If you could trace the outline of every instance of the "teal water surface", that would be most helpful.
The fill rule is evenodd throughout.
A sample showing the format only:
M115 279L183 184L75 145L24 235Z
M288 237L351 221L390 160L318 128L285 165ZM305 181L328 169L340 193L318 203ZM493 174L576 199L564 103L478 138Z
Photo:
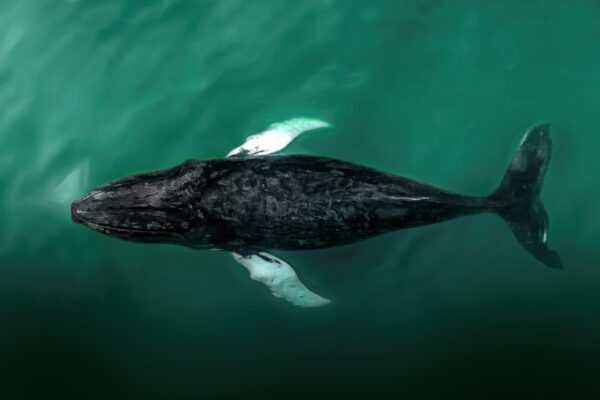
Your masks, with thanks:
M0 399L74 398L208 398L227 395L272 397L365 395L416 398L594 398L600 353L600 224L599 199L600 4L596 1L307 0L130 1L126 0L23 0L0 2ZM496 187L525 130L539 122L551 122L555 150L542 195L550 218L549 244L561 253L565 270L548 270L520 247L505 224L494 215L477 215L427 227L392 233L352 245L316 251L275 253L291 263L307 286L335 302L323 309L299 309L273 297L225 252L198 251L167 245L141 245L114 240L71 223L69 203L103 183L134 173L171 167L187 159L219 158L268 125L298 115L333 122L335 129L304 134L284 152L329 156L399 174L464 194L485 195Z

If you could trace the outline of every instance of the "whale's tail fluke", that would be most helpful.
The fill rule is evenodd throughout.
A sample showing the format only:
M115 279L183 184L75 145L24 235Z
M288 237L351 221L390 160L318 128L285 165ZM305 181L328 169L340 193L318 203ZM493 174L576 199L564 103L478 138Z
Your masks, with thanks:
M490 197L492 207L507 223L522 246L548 267L557 268L563 268L558 253L548 248L547 243L548 217L540 197L541 190L552 152L552 141L549 134L550 124L543 124L535 127L527 132L499 187Z

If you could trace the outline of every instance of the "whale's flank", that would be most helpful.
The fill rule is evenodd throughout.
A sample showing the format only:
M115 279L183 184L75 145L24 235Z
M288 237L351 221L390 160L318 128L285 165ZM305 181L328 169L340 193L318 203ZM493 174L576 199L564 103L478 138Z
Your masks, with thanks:
M533 128L527 133L509 166L499 187L490 197L492 207L507 223L522 246L535 256L539 260L546 265L553 268L563 268L558 253L548 248L547 243L548 217L540 197L541 190L552 152L552 142L549 132L550 124L543 124Z

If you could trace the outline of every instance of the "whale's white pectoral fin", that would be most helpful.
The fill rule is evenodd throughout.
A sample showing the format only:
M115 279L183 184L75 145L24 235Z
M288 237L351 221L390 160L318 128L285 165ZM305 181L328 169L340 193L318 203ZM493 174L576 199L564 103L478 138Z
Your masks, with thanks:
M295 118L270 125L266 131L250 136L246 139L245 143L229 152L228 157L242 157L264 155L270 154L279 151L283 149L297 137L304 132L315 129L331 127L332 125L322 120L306 118Z
M233 252L234 259L248 270L251 278L268 286L274 296L284 299L295 305L303 307L320 307L329 304L331 301L312 292L304 286L291 266L284 261L272 255L265 252L259 252L255 254L243 255Z

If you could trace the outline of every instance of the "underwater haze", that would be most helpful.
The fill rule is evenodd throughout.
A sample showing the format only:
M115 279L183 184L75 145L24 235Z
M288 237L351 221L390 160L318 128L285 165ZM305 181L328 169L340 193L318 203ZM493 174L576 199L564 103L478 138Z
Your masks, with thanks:
M236 396L330 398L361 396L372 398L589 399L597 396L600 371L600 127L600 2L593 0L470 1L414 0L155 0L7 0L0 2L0 399L173 399ZM486 195L495 189L527 128L550 121L554 150L542 195L550 220L549 245L560 253L565 269L548 269L521 247L504 222L494 214L479 214L435 225L390 233L350 245L314 251L274 251L293 266L306 286L334 302L320 309L300 309L274 297L226 252L124 242L97 233L71 222L70 203L98 186L130 174L167 168L189 159L221 158L251 135L292 116L330 121L335 128L305 133L282 152L334 157L465 194Z

